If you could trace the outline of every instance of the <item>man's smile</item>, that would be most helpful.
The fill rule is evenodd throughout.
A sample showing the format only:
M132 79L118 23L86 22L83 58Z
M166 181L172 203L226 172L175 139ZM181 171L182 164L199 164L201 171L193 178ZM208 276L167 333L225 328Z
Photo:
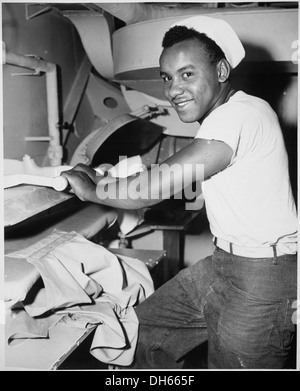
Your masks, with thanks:
M193 102L193 99L186 99L184 100L173 100L173 102L172 102L175 107L180 110L181 109L185 109L189 104Z

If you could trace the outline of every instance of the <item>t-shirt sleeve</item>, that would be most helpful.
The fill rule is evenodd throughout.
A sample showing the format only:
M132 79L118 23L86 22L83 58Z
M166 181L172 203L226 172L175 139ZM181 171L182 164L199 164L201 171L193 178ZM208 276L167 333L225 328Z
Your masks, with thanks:
M216 109L204 120L199 129L195 137L196 138L201 138L211 140L215 140L222 141L229 145L232 149L235 155L237 150L241 133L243 121L242 116L237 105L233 104L224 104Z

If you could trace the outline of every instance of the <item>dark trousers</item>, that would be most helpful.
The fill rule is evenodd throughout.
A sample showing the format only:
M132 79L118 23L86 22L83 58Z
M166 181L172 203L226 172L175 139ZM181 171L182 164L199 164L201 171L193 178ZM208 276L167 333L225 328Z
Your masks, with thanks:
M184 368L184 356L197 346L201 345L204 341L208 341L208 369L277 369L285 367L295 330L292 304L297 298L297 255L287 255L274 258L250 258L235 256L216 247L214 254L183 270L176 276L161 287L140 305L136 310L140 325L136 357L133 368L148 369Z

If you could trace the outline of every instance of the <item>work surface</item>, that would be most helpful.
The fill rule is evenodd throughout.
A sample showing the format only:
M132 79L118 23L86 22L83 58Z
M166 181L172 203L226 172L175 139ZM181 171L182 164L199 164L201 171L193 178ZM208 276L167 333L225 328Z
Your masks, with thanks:
M4 190L4 227L9 227L43 213L51 213L50 209L56 207L57 211L59 209L59 205L73 198L74 195L67 193L55 191L54 189L38 186L23 185L7 189Z

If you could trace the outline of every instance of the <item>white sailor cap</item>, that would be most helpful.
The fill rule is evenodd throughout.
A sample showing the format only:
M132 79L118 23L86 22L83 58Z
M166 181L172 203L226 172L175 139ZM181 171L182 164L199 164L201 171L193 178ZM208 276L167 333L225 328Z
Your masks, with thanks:
M205 33L208 37L215 41L215 42L223 51L228 61L232 68L235 68L241 61L245 56L245 51L243 46L239 38L235 32L229 24L225 20L200 15L196 15L182 20L173 24L171 27L178 25L185 26L189 28L192 28L201 33Z

